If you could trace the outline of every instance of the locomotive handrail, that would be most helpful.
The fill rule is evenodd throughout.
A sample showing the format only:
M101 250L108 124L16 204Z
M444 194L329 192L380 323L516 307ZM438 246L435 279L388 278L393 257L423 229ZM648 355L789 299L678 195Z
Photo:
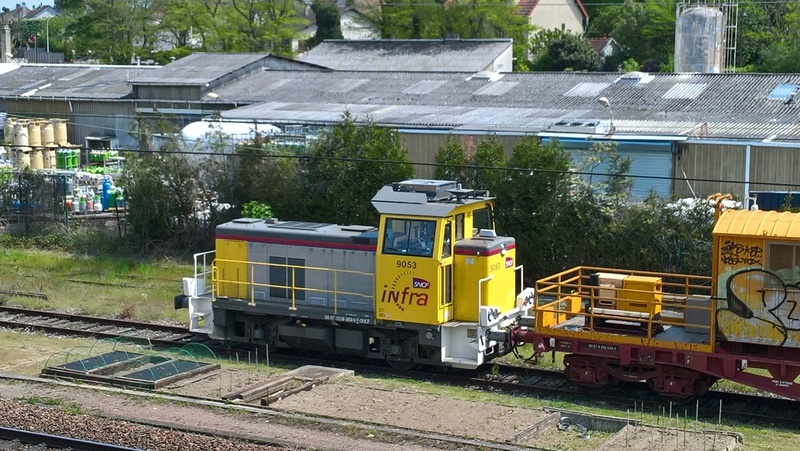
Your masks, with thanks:
M280 263L258 262L227 259L213 259L212 284L218 293L221 284L231 284L237 286L244 286L247 293L245 297L251 306L256 304L254 287L287 289L291 291L291 310L297 310L297 294L301 289L303 292L333 294L334 304L334 312L338 314L338 301L340 295L343 295L373 300L373 293L368 294L339 290L339 274L347 274L367 277L371 279L369 286L374 287L374 273L352 270L335 269L310 266L295 265ZM297 269L308 271L319 271L333 274L333 290L311 287L296 287ZM291 270L291 280L286 284L262 283L255 282L255 271L257 267L278 267ZM220 263L246 264L250 268L248 280L226 279L220 278L216 269ZM237 289L237 293L241 292Z

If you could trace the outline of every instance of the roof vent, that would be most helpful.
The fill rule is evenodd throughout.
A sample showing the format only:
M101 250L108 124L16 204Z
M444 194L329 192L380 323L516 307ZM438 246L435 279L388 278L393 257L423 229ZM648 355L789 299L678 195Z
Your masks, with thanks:
M627 83L638 83L645 84L651 82L655 77L652 75L647 73L636 71L632 71L624 74L614 82L619 84L620 82Z
M579 133L590 134L599 133L600 121L596 120L587 121L583 120L560 120L549 127L544 131L553 132Z
M471 76L467 78L467 81L473 80L496 81L500 80L503 76L503 74L497 72L487 71L480 71Z

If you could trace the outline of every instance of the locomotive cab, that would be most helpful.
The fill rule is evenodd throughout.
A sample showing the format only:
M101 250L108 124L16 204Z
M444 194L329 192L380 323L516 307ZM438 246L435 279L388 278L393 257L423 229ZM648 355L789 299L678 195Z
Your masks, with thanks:
M438 333L425 334L437 338L442 361L455 366L474 367L480 365L485 357L491 358L509 351L504 345L485 338L489 330L503 328L512 322L528 305L517 307L515 288L516 272L514 238L498 237L494 231L493 200L487 194L461 188L456 182L425 180L411 180L384 187L372 200L381 215L378 249L376 260L376 321L391 327L433 326Z

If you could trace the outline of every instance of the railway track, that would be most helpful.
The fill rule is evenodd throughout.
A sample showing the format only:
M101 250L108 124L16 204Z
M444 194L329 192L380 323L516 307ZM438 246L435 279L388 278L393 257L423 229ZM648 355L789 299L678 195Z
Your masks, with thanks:
M686 405L671 404L650 391L645 384L621 383L602 393L586 393L575 387L557 370L500 364L492 365L489 370L478 373L472 371L436 368L425 368L421 370L400 371L366 360L322 358L318 355L273 353L271 357L275 364L285 363L295 365L309 364L342 367L364 374L386 375L425 380L491 391L523 393L534 397L568 399L580 404L591 401L626 412L630 411L657 414L668 412L713 420L719 417L758 424L779 425L796 428L800 425L800 410L796 401L750 394L719 391L711 391L697 402ZM208 340L191 333L184 327L16 308L0 305L0 327L33 330L56 334L102 338L122 338L133 341L139 341L155 346L174 346ZM248 353L248 360L252 354L247 348L230 349L219 346L212 346L218 355Z
M0 430L0 446L4 449L40 451L57 450L107 451L134 451L134 448L125 447L107 444L61 436L2 427Z
M0 327L32 330L50 333L75 336L103 338L123 338L127 340L144 342L157 346L172 346L184 344L203 339L195 334L190 333L186 327L164 325L124 320L27 309L5 306L0 306Z

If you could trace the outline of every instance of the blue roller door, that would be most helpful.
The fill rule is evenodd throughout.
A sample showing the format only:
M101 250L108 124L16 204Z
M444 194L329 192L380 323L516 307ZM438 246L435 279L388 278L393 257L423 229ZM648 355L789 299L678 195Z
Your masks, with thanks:
M643 199L652 191L663 197L669 197L672 193L672 188L671 178L673 174L672 152L673 146L672 142L649 141L614 141L617 145L617 150L621 156L631 158L631 168L630 175L635 176L632 192L634 196ZM569 152L574 166L578 168L581 160L587 156L592 144L605 141L588 141L583 139L565 138L558 138L559 142L564 149ZM586 181L598 182L604 180L604 175L608 169L608 163L604 162L590 169L592 174L583 176ZM548 145L553 138L542 138L542 145Z

